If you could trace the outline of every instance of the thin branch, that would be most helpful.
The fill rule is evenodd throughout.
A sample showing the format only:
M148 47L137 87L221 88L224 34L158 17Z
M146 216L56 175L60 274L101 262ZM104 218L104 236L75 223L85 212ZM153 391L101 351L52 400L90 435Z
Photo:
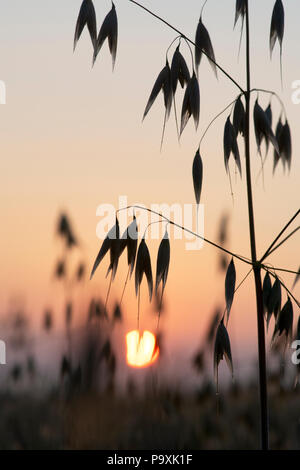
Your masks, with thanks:
M186 37L183 37L190 52L192 65L192 70L195 71L194 57L193 54L191 47L189 43L189 42Z
M276 97L280 104L284 113L285 117L287 116L285 107L283 102L277 93L273 91L264 89L254 88L252 89L251 89L250 93L253 92L260 92L269 94Z
M271 269L275 271L285 272L287 273L294 274L298 274L298 272L291 270L290 270L283 268L273 267L272 265ZM265 265L261 265L264 268L268 266Z
M205 0L203 5L202 6L200 16L201 19L203 12L204 8L208 0Z
M253 270L252 267L240 282L236 288L234 292L236 292L246 280L252 271Z
M117 210L117 212L124 210L132 209L133 208L143 210L156 215L162 218L170 224L198 238L211 245L243 262L252 266L253 265L251 261L247 258L240 255L234 253L217 244L206 238L181 225L176 223L162 214L149 208L137 205L131 205Z
M166 227L167 228L169 222L166 220L157 220L159 221L154 221L149 223L146 227L144 231L143 239L144 238L146 237L146 233L149 227L153 225L154 224L161 223L165 223L167 224ZM137 207L136 205L135 207Z
M173 44L178 40L180 41L181 37L181 35L179 35L175 37L172 41L167 49L166 54L166 61L168 61L168 53Z
M295 219L299 214L300 213L300 209L298 209L291 219L288 222L283 228L271 244L263 256L260 260L260 264L269 254L269 253L272 249L281 236L289 226Z
M268 256L270 255L276 250L283 244L291 237L300 229L300 226L299 226L294 230L278 244L271 250L269 251Z
M144 10L148 13L162 22L170 28L179 34L191 44L196 47L197 47L195 43L179 30L173 26L165 20L144 6L134 0L128 0L132 3L136 5ZM201 48L202 53L229 79L242 93L245 93L243 89L233 77L228 73L212 58L202 49Z
M242 92L238 97L229 104L220 112L211 120L201 137L199 144L199 150L200 148L201 144L205 136L213 123L229 108L242 96Z
M265 267L263 267L264 270L270 274L273 278L278 279L278 280L283 288L284 288L291 298L292 298L299 308L300 308L300 304L299 302L294 296L291 292L281 280L277 275L273 273L268 269Z

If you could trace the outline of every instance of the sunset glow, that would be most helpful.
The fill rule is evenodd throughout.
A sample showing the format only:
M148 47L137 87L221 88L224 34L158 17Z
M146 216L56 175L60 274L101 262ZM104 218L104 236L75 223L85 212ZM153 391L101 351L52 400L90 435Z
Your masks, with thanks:
M99 206L107 203L119 209L119 199L126 197L126 204L181 206L184 226L185 207L195 203L192 176L192 163L202 135L211 120L240 93L220 74L219 81L215 80L209 63L204 60L201 66L201 116L197 134L191 122L186 126L179 147L174 114L168 119L162 153L160 143L164 113L162 96L158 97L142 125L142 116L154 82L165 61L166 50L176 35L127 2L118 2L121 30L116 66L112 74L111 56L106 43L92 70L91 65L93 49L88 29L84 29L73 55L73 40L76 21L82 0L42 2L31 0L18 3L18 20L13 2L2 2L1 29L1 80L7 84L6 104L1 106L1 129L0 150L3 157L0 204L3 221L1 229L1 281L0 304L2 315L11 318L11 310L22 309L30 316L30 325L40 333L44 309L53 309L55 335L64 331L65 293L63 283L52 280L54 267L62 255L61 246L54 232L58 215L63 211L69 216L80 245L72 251L71 264L84 261L89 274L102 242L95 231L103 219L97 211ZM284 47L290 54L285 56L284 86L282 91L278 64L279 50L274 50L273 62L269 61L268 38L273 1L253 2L253 16L260 24L250 40L256 65L253 71L253 86L277 91L284 102L293 137L292 171L288 174L279 165L273 176L273 156L270 152L264 166L264 184L261 177L261 164L252 128L251 133L255 220L258 256L262 254L299 206L300 143L297 132L300 104L294 104L292 84L299 78L298 51L298 1L287 14L289 24ZM162 324L165 344L171 361L182 360L182 366L174 368L180 373L189 365L190 357L204 338L216 306L224 309L224 272L219 270L219 251L206 243L201 250L187 251L188 232L180 239L174 227L170 227L171 261L164 297L166 309ZM203 161L203 185L200 202L204 205L204 235L216 243L221 217L226 213L230 217L227 249L246 257L250 256L244 169L242 180L234 175L234 164L231 168L234 198L231 193L228 175L224 168L223 133L228 112L218 118L210 128L201 145L201 157ZM239 36L238 28L233 29L235 1L208 3L205 8L205 23L211 35L217 58L244 87L244 60L237 61ZM252 357L257 355L254 283L251 273L237 293L230 316L237 340L232 346L234 356L252 366ZM107 255L92 280L82 281L82 288L72 289L74 307L73 326L78 327L86 323L86 313L91 297L107 292L109 279L105 279L109 261ZM180 2L156 2L149 0L147 6L171 21L190 37L194 37L200 11L199 1L191 0L185 9ZM295 257L299 232L270 257L269 262L275 267L299 269ZM137 300L132 281L125 290L122 342L136 320ZM123 254L108 300L107 310L113 309L115 300L121 297L128 267ZM143 330L151 330L153 315L147 294L142 291L140 308L143 313ZM153 224L147 243L154 269L161 233L155 240L151 234L166 227ZM236 265L238 283L247 275L247 267L239 261ZM189 50L183 41L181 49L190 70L192 64ZM274 124L280 113L279 102L274 97L272 101ZM94 2L100 24L106 13L99 2ZM120 213L120 231L126 229L125 214L132 218L132 211ZM282 272L282 279L292 287L293 275ZM265 109L269 103L269 97L261 94L259 102ZM183 100L183 90L178 86L178 113ZM146 216L136 210L141 225ZM298 282L292 295L298 296L300 286ZM174 43L169 52L169 61L176 47ZM73 280L73 264L67 269ZM55 362L51 353L47 353L48 361ZM239 138L242 159L243 141ZM174 16L170 18L171 3Z
M149 366L155 362L159 355L159 349L156 343L156 339L153 333L148 331L144 331L141 335L139 331L135 330L130 332L126 334L127 356L127 362L129 366L136 367L145 367Z

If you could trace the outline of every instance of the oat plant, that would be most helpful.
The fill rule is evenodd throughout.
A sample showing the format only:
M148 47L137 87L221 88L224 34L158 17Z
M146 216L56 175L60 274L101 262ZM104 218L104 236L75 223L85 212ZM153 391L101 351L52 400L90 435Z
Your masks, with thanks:
M116 224L110 231L103 243L92 270L92 276L105 255L110 253L111 284L117 272L119 258L126 247L128 251L128 273L132 273L135 264L135 284L138 301L138 325L140 312L140 288L143 278L147 279L150 301L153 293L161 283L161 303L166 284L170 260L170 244L167 230L170 225L176 226L213 246L231 260L226 266L224 311L222 315L218 315L214 343L214 366L216 381L218 383L218 365L224 357L233 375L233 365L229 335L227 327L235 294L248 276L253 272L256 301L259 376L261 441L261 449L269 449L269 437L266 356L266 339L265 332L272 316L275 320L272 342L279 336L284 337L287 346L293 334L293 306L299 308L299 303L291 291L279 276L282 271L296 276L294 286L299 279L299 270L270 266L265 260L299 230L299 226L287 235L287 230L299 215L300 209L293 215L263 254L257 254L251 164L255 149L261 160L261 172L263 177L265 160L271 146L273 153L273 174L280 162L287 171L291 169L292 151L291 133L284 105L279 96L271 90L251 88L249 0L236 0L236 7L233 13L234 27L240 22L241 26L239 49L244 34L246 44L244 58L247 83L240 83L224 68L217 61L211 36L204 18L205 0L195 27L195 38L191 39L167 21L135 0L127 0L130 4L135 5L173 31L176 35L163 58L161 71L156 74L156 78L143 114L143 119L147 118L157 97L162 93L164 105L162 143L166 124L173 109L179 139L190 120L194 120L196 131L200 120L200 103L201 89L206 87L201 78L201 64L207 58L216 77L224 76L236 86L237 93L228 105L208 124L193 158L192 169L192 179L197 207L200 202L204 167L201 152L201 143L214 122L225 114L223 140L225 170L229 178L231 161L246 184L249 225L251 259L233 252L223 247L222 238L216 243L199 235L169 219L162 214L143 207L134 207L156 214L158 223L166 223L166 232L158 251L155 284L153 280L150 253L143 234L138 248L130 235L125 242L119 235L119 224L116 213ZM75 33L74 46L78 40L84 27L88 27L94 50L94 61L107 37L114 65L116 57L118 34L117 9L114 4L104 20L97 37L95 30L97 22L92 0L84 0L79 15ZM280 77L283 86L282 61L282 51L284 35L284 6L282 0L275 0L273 11L270 16L269 43L271 57L277 41L280 49ZM274 119L271 101L267 108L263 109L260 103L261 94L276 98L282 108L274 130ZM247 276L236 285L237 272L235 265L238 261L249 265ZM176 95L179 85L185 90L180 115L176 111ZM253 120L256 143L250 146L250 124ZM176 49L171 58L172 47ZM243 139L243 149L239 143ZM252 98L256 99L253 107ZM123 210L134 209L128 207Z

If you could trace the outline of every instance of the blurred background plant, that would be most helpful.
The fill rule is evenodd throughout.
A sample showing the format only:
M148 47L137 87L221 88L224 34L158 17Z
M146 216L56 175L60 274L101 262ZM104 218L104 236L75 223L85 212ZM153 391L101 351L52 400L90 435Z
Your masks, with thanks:
M123 323L124 314L118 302L111 303L111 309L105 308L103 298L93 296L85 302L87 306L83 322L75 327L72 322L73 295L84 281L85 264L83 260L71 271L72 250L79 250L79 245L71 231L69 219L64 215L59 217L59 227L69 227L58 231L64 254L55 265L55 281L61 284L66 297L66 309L62 314L65 318L65 338L61 338L61 358L56 354L57 359L51 379L47 378L47 365L40 364L38 342L39 332L33 333L29 320L30 316L18 298L14 300L3 324L3 328L11 353L7 375L1 387L0 449L11 449L206 449L255 448L257 444L256 436L258 431L257 414L258 399L255 376L223 385L221 394L216 396L212 372L212 354L217 327L223 312L217 305L211 316L199 348L190 359L190 374L195 376L194 384L188 384L178 378L173 379L167 374L168 360L164 352L163 329L158 340L160 354L158 360L148 368L138 370L129 368L122 359L123 349L120 355L120 342L125 342L124 333L120 329ZM292 386L296 371L284 363L284 341L278 338L270 351L270 370L268 379L270 395L271 423L271 447L280 449L291 448L300 448L300 418L299 389ZM53 344L53 351L57 346L54 313L50 304L42 314L41 328ZM157 314L161 296L159 290L152 301L153 313ZM223 216L218 230L223 233L220 241L225 242ZM167 295L161 306L162 315L167 309ZM56 268L63 263L64 268ZM216 257L218 267L221 263Z

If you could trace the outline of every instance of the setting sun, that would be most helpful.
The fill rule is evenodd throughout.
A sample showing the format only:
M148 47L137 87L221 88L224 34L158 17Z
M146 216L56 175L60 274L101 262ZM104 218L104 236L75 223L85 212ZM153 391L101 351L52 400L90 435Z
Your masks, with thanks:
M156 343L156 339L153 333L148 331L144 331L141 335L139 331L135 330L130 332L126 334L127 356L127 362L129 366L136 367L145 367L150 365L155 362L158 357L159 353L159 349Z

